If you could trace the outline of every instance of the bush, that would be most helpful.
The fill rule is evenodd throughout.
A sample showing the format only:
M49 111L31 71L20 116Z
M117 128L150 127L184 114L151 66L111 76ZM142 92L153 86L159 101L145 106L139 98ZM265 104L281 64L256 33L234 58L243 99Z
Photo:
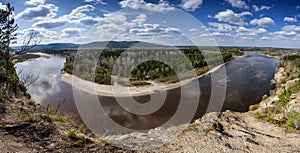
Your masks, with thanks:
M70 139L81 140L85 138L82 136L76 135L78 134L74 131L72 130L68 132L68 136Z
M259 108L259 104L254 104L256 105L251 105L249 106L249 110L252 111L257 110Z

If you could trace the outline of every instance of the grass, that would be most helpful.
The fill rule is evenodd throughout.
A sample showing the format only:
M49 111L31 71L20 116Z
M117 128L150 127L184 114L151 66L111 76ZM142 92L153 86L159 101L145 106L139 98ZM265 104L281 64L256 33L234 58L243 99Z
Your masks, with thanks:
M61 116L56 116L56 119L61 122L64 123L65 123L67 119L65 118L67 117Z
M31 99L30 99L28 104L31 105L36 105L37 102L35 100Z
M31 122L35 122L36 120L34 116L29 116L28 121Z
M300 130L300 113L294 110L293 111L288 114L290 115L287 115L285 119L286 119L286 121L284 125L283 123L283 127L287 128L290 131L296 130Z
M84 138L84 137L79 135L73 130L72 130L67 133L69 134L67 134L70 139L79 140L83 140Z
M79 131L83 134L87 133L86 132L86 127L85 129L84 125L81 124L79 128Z

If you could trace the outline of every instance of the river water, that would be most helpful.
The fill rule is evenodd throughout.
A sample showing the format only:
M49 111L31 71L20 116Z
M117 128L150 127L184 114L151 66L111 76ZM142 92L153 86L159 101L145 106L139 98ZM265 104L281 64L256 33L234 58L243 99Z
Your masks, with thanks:
M76 105L81 107L81 110L85 110L87 113L83 114L83 120L91 119L91 121L85 121L85 123L90 122L100 129L105 129L106 123L113 121L120 125L130 129L143 130L154 128L168 121L175 113L179 104L180 94L180 89L172 89L167 92L167 96L164 104L154 113L147 115L137 115L129 112L122 108L116 101L114 97L101 96L97 96L102 106L101 111L103 114L88 113L95 109L91 97L96 97L85 92L79 93L81 98L77 98L75 104L73 93L72 86L64 82L61 78L61 70L63 67L65 61L65 57L58 55L48 55L48 59L44 57L16 64L17 71L23 70L22 75L32 74L39 75L38 80L28 88L28 91L35 100L43 106L52 105L56 107L59 101L66 101L61 108L61 111L78 114ZM258 103L263 95L268 93L270 90L276 88L271 83L276 67L278 66L279 60L261 55L261 52L246 52L245 57L237 59L225 65L227 77L226 81L227 83L225 100L223 106L223 110L230 110L243 112L248 110L249 105ZM208 104L211 97L211 75L207 75L206 77L196 80L201 87L201 93L192 93L200 95L198 106L194 118L198 118L209 110L207 110ZM150 95L142 96L134 97L134 99L142 103L148 102ZM188 91L189 85L182 87ZM97 121L93 120L96 116ZM108 124L106 128L111 127ZM159 95L161 93L155 93Z

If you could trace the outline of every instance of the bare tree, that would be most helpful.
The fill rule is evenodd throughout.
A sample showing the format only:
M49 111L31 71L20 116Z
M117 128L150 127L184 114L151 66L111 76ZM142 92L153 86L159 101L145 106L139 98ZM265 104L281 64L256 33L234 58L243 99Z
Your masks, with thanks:
M18 52L16 53L21 54L22 54L26 52L27 51L28 51L39 44L42 41L37 37L38 33L39 32L31 31L28 35L28 37L25 37L23 41L23 43Z
M32 73L25 74L23 73L23 69L19 69L19 72L18 70L17 74L24 84L24 85L27 90L29 86L30 86L38 80L39 76L39 74L35 75Z

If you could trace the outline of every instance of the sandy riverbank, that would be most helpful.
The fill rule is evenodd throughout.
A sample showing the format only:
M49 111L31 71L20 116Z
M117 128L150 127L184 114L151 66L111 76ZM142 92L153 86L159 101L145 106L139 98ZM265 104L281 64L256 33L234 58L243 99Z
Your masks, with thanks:
M62 80L67 83L84 91L90 93L105 96L123 97L130 96L140 96L154 93L158 91L164 91L177 88L185 85L195 80L206 76L218 70L227 63L225 63L211 69L207 72L199 76L188 79L183 80L179 82L166 84L163 83L151 82L150 81L151 85L139 86L140 87L134 86L129 87L118 85L107 85L99 84L89 81L84 80L75 76L71 74L65 73L62 74Z

